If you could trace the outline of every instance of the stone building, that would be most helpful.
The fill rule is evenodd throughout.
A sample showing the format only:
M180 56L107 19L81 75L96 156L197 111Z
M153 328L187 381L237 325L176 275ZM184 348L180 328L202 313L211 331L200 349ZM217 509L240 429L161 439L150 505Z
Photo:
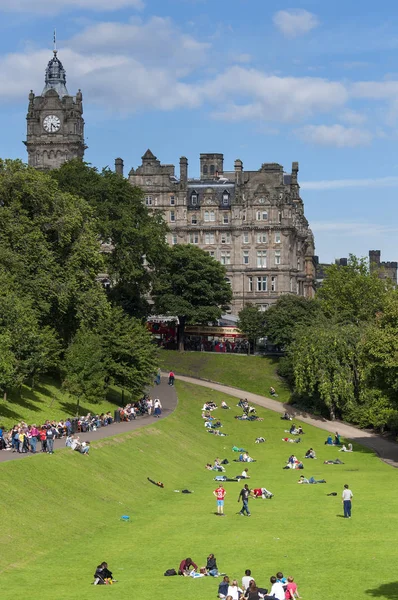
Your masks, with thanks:
M248 303L259 305L264 311L283 294L295 294L311 298L315 290L314 240L305 215L298 182L298 163L293 162L291 174L286 174L281 165L274 163L264 163L258 171L244 171L242 160L235 160L234 171L224 171L223 155L216 153L200 154L200 178L192 179L188 178L188 161L184 156L180 160L179 179L175 173L175 167L171 164L162 164L151 151L147 150L139 167L131 170L128 177L131 184L144 190L146 206L150 209L162 211L170 229L168 244L191 243L203 249L226 266L227 276L233 290L232 313L236 314ZM115 162L115 170L123 175L123 160L119 158Z
M377 273L380 279L391 279L395 286L397 284L397 280L398 262L385 261L381 262L381 250L369 250L369 263L370 271Z
M28 153L28 164L39 169L50 169L60 167L65 161L75 158L83 158L85 149L84 138L84 128L82 94L79 89L75 97L69 95L66 85L66 72L57 55L57 51L54 47L53 56L49 62L45 74L45 85L41 95L36 97L32 90L29 95L29 101L27 117L27 138L25 143Z

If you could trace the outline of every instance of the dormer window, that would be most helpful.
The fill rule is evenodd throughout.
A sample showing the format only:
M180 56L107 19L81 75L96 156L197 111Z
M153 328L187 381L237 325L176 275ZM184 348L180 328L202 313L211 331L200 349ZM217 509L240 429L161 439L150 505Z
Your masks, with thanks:
M198 203L198 196L196 191L193 191L191 194L191 205L196 206Z
M228 191L226 190L224 190L222 197L222 203L224 206L228 206L229 204L230 195Z

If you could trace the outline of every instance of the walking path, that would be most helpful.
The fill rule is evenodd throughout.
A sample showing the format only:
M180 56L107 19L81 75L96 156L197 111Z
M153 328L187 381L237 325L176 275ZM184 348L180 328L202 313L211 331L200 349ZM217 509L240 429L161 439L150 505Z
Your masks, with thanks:
M137 417L137 419L128 422L116 423L100 428L95 431L91 431L79 434L81 439L94 441L140 428L155 423L171 414L177 406L177 397L175 388L167 385L167 379L162 378L160 385L149 389L148 394L153 398L159 397L162 405L162 413L159 419L148 415ZM0 462L21 459L35 456L34 454L28 453L14 453L11 451L2 451L0 453ZM54 449L57 450L61 448L65 448L65 437L54 441ZM40 454L39 450L36 455ZM37 447L40 448L40 443Z
M374 433L364 431L340 421L332 421L306 413L295 408L288 404L284 404L275 400L232 387L206 380L178 375L175 379L182 381L205 387L239 398L246 398L251 403L257 404L265 408L282 414L286 411L301 421L333 433L337 430L342 437L346 438L373 450L383 461L398 469L398 444Z

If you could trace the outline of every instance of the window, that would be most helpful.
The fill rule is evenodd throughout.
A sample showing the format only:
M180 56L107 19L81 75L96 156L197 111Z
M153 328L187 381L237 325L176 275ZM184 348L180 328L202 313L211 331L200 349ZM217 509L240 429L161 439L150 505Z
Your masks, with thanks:
M210 175L214 175L215 171L215 169L214 165L210 165Z
M280 210L278 213L278 223L280 224L282 221L283 214Z
M262 292L266 292L267 290L267 276L263 276L261 277L257 277L257 291Z
M301 261L299 256L297 259L297 270L300 271L301 269Z
M203 174L206 175L208 174L208 167L209 166L205 165L203 167Z
M252 292L253 290L253 277L248 277L248 286L249 292Z
M194 244L198 244L199 242L199 234L197 233L191 233L189 236L189 243Z
M228 191L225 190L223 193L222 198L222 203L224 206L228 206L229 202L230 195Z
M204 221L207 222L214 222L215 220L215 212L213 211L205 211L204 216Z
M275 232L275 243L280 243L281 241L281 239L280 232Z
M277 290L277 278L278 277L275 276L271 277L271 290L272 292L276 292Z
M170 211L169 216L170 214L170 222L175 222L175 211Z
M268 212L264 211L257 211L256 215L256 219L258 220L262 220L264 221L268 220Z
M213 251L210 251L208 252L211 257L214 258L215 258L216 254L215 251L211 250Z
M230 232L222 232L221 235L221 244L230 244L231 242L231 236Z
M290 277L290 292L293 292L293 281L294 281L292 277Z
M193 191L191 194L191 205L196 206L198 203L198 196L196 191Z
M197 216L195 213L193 216L192 214L191 220L191 224L196 225L197 223Z
M242 240L243 244L248 244L249 242L249 233L245 232L244 234L243 232Z
M265 250L261 251L257 251L257 267L260 268L266 268L267 264L267 251Z
M223 216L223 224L228 224L229 222L229 215L224 213Z
M242 221L246 221L246 214L245 211L242 215Z
M205 244L207 245L214 244L215 242L215 238L214 233L206 233L205 236Z
M173 195L171 196L170 197L170 205L174 206L175 204L175 196Z
M230 251L221 251L221 264L225 265L229 265L230 263L231 256L230 255Z
M257 243L260 244L267 243L267 233L263 232L261 233L257 233Z
M265 312L268 308L268 304L261 304L259 305L258 306L258 307L261 312Z
M178 243L177 236L178 235L174 234L172 236L172 245L176 245Z
M249 252L248 250L244 250L243 253L243 263L244 265L248 265L249 263Z
M276 252L275 250L275 265L280 265L281 263L281 253L278 249Z
M152 196L145 196L145 202L146 206L152 206L153 202L153 200Z

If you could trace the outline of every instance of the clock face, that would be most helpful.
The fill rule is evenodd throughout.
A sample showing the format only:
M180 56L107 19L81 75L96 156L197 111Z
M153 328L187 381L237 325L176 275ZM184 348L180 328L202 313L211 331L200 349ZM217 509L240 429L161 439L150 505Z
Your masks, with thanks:
M47 115L43 121L43 126L46 131L50 133L52 133L56 132L60 129L61 123L60 119L57 116L53 115Z

